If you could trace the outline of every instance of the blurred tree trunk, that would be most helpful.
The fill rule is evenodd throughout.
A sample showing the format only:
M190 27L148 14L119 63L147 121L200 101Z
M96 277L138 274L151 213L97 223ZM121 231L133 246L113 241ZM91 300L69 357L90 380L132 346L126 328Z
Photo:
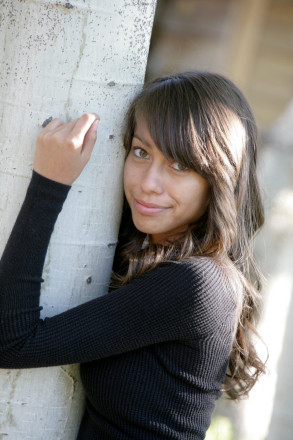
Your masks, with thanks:
M141 2L134 0L74 0L70 2L51 0L26 1L20 0L1 0L0 5L0 86L0 213L1 231L0 254L2 252L23 199L31 174L35 139L44 120L51 116L68 121L87 111L97 112L101 118L97 143L91 161L73 187L55 228L46 260L41 302L44 308L44 316L54 315L87 300L106 293L117 236L121 206L123 153L121 136L123 116L131 98L142 87L156 0ZM75 438L83 411L83 395L76 365L52 368L16 371L0 370L0 438L48 440L71 440Z
M259 331L268 348L268 373L256 385L252 391L248 400L243 402L240 433L236 440L292 440L293 422L291 406L291 397L293 392L292 371L293 298L293 158L293 145L292 134L293 112L293 99L279 119L263 134L264 143L260 156L260 169L261 187L263 188L266 213L266 222L258 237L256 249L257 259L266 278L263 291L264 299L264 305L259 326ZM263 358L267 354L264 349Z
M267 223L265 229L265 238L267 255L263 257L263 264L268 275L267 285L268 289L262 326L264 335L269 351L269 369L270 373L264 386L264 391L270 388L271 398L271 404L267 411L270 415L268 430L266 440L291 440L293 436L292 397L293 389L292 373L293 311L293 140L292 135L293 113L293 98L284 112L266 134L266 149L263 154L266 165L264 169L264 174L271 203L267 203ZM267 398L266 394L262 392L262 404Z

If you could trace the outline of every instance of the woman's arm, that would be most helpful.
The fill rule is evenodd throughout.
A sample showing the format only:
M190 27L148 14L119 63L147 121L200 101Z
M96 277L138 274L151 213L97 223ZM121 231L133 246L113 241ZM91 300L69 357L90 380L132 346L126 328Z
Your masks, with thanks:
M35 320L39 312L39 307L36 308L40 291L40 285L43 266L48 244L55 222L72 183L81 172L88 161L95 143L97 127L100 118L95 114L84 114L81 118L66 124L56 118L42 131L38 138L34 162L34 170L24 203L7 244L0 262L0 310L1 314L0 331L0 344L7 345L14 334L18 337L30 330L31 320ZM22 292L32 292L25 296Z
M38 280L41 276L48 243L56 220L71 185L81 172L89 159L95 143L97 134L96 132L99 119L96 114L84 114L81 118L66 124L55 118L38 136L34 162L34 170L33 177L27 192L26 198L2 257L0 269L2 283L9 280L19 279L24 271L29 279L35 276ZM6 294L5 303L1 303L1 309L5 308L13 298L8 299ZM4 297L4 287L0 285L0 299Z
M34 173L26 198L0 263L0 368L19 368L40 367L85 362L115 355L164 341L175 340L189 341L196 337L201 338L216 331L224 323L229 324L233 315L234 307L229 287L225 285L214 262L208 259L197 259L192 263L172 263L160 267L109 294L86 303L51 318L40 319L39 314L40 310L39 301L42 270L47 247L56 218L68 191L69 187L52 181Z
M0 368L19 368L40 367L85 362L115 355L140 348L148 345L171 340L190 340L195 337L202 338L216 330L221 323L226 321L233 307L229 290L222 281L214 262L208 259L196 259L194 263L172 263L160 267L109 294L86 303L51 318L40 319L39 299L43 265L49 240L56 219L70 186L52 181L34 173L27 195L0 263Z
M193 264L183 263L173 263L159 267L120 289L51 318L41 320L39 300L43 266L48 244L56 219L68 192L69 186L86 162L85 157L79 157L85 150L89 156L95 136L91 128L86 131L84 126L93 127L91 120L86 116L77 122L83 130L84 138L76 136L76 125L63 124L56 120L47 126L38 140L34 174L21 210L0 262L0 368L23 368L49 366L89 361L119 354L152 344L170 340L189 340L196 335L200 338L214 331L220 323L225 321L233 308L230 295L224 294L226 287L220 279L215 265L211 260L199 259ZM76 141L80 143L78 148L73 147ZM222 296L219 301L219 288Z
M112 293L83 304L59 315L41 320L39 316L40 309L39 301L42 270L47 247L56 218L69 189L66 185L54 182L34 173L26 198L0 263L0 368L20 368L39 367L84 362L111 356L137 349L144 346L170 340L188 340L196 336L200 338L214 331L221 322L225 321L231 312L231 295L224 294L225 286L220 280L214 263L207 259L199 259L194 263L173 263L160 267ZM219 300L219 288L222 294Z

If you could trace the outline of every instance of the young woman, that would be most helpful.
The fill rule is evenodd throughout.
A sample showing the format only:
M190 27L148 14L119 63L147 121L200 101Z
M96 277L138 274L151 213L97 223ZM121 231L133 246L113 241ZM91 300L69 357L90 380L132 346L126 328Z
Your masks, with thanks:
M71 185L89 159L96 137L98 118L95 114L87 114L67 125L55 118L42 132L38 138L32 179L23 205L3 255L0 267L0 285L1 341L0 364L1 368L26 368L81 363L81 375L87 398L87 405L77 439L204 439L216 400L224 389L233 399L248 393L265 367L253 348L254 318L259 295L259 277L252 253L252 238L263 222L263 212L256 174L256 127L250 108L240 91L228 80L217 74L194 72L163 77L152 82L134 99L127 116L124 144L126 151L124 174L125 204L112 276L110 293L51 318L39 319L39 298L43 263L53 227Z

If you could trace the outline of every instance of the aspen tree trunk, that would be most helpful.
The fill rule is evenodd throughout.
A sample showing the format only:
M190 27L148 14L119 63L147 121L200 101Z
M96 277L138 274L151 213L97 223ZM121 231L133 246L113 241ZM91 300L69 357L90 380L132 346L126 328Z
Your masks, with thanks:
M117 238L122 198L122 166L124 157L121 137L123 116L131 98L141 87L143 82L156 0L139 1L135 0L73 0L69 2L52 0L0 0L0 232L0 255L4 247L23 199L31 176L35 139L44 120L51 116L67 121L75 118L84 112L92 111L98 113L101 119L96 146L90 162L73 187L57 222L46 259L41 301L44 316L51 316L106 292ZM22 370L0 370L0 439L74 440L83 411L83 395L76 365L50 368Z

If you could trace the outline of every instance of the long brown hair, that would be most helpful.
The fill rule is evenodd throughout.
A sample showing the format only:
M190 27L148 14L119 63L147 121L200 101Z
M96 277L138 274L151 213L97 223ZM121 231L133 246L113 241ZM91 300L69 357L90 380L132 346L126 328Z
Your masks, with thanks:
M155 144L165 156L197 172L210 182L211 188L210 202L204 215L200 220L190 226L184 238L168 245L150 245L143 249L141 248L146 235L135 229L127 201L125 203L112 279L113 286L117 287L127 283L165 261L186 259L194 256L203 255L216 259L224 266L229 267L230 276L243 294L237 330L232 350L227 377L223 388L231 398L235 399L247 394L265 368L263 363L257 355L252 340L253 335L257 334L255 327L255 319L260 296L261 278L253 256L252 246L255 233L263 225L264 217L256 171L257 147L257 131L254 117L247 101L239 89L229 80L220 75L206 72L186 72L159 78L147 84L134 100L127 113L124 143L127 155L130 149L136 121L142 118L146 124Z

